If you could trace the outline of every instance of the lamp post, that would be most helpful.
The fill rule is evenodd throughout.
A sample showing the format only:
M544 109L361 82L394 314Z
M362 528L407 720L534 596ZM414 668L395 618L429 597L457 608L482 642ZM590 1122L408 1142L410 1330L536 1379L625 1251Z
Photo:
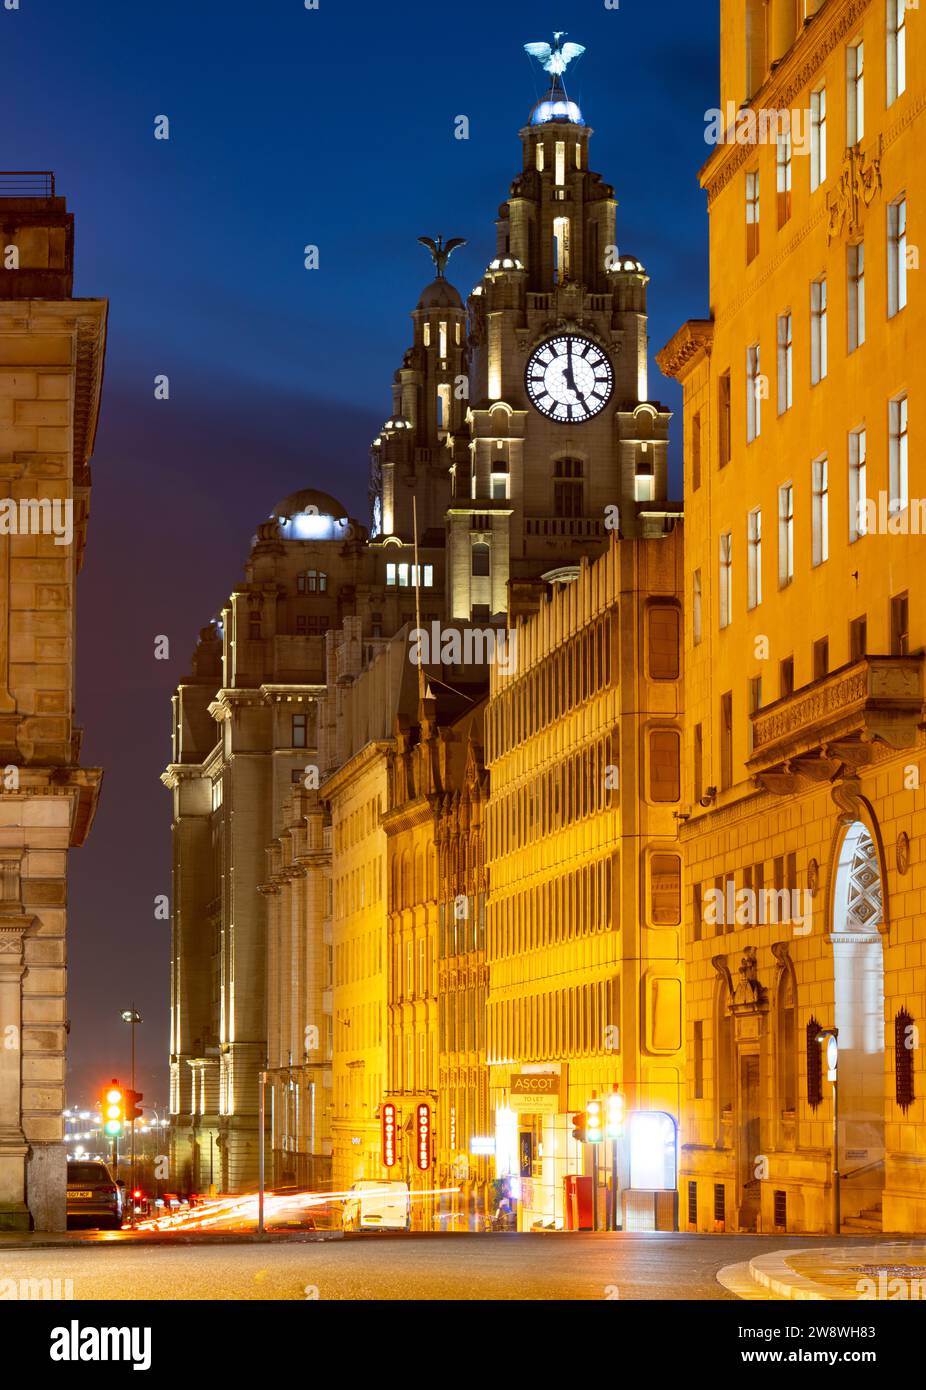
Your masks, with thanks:
M821 1029L816 1038L817 1043L826 1047L827 1079L833 1083L833 1138L832 1145L833 1233L838 1236L841 1231L841 1200L838 1144L839 1138L838 1070L838 1028Z
M121 1017L123 1021L131 1024L131 1088L133 1095L132 1105L134 1110L135 1100L134 1095L136 1087L135 1062L135 1026L143 1020L133 1005L130 1009L122 1011ZM135 1140L135 1122L133 1113L131 1120L131 1177L130 1200L130 1226L134 1228L135 1220L136 1153Z

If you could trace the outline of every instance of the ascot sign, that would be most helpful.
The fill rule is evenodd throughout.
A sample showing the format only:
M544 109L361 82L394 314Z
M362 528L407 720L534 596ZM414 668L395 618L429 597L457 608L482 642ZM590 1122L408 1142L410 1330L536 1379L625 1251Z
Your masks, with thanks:
M550 1072L519 1072L510 1074L509 1091L509 1103L512 1110L538 1113L558 1113L561 1108L561 1075Z

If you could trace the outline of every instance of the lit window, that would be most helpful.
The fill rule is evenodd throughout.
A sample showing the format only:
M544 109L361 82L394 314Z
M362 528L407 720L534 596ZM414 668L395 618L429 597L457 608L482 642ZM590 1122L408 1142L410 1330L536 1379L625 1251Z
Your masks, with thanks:
M554 244L554 281L558 284L568 280L570 272L570 219L566 217L556 217L553 224Z
M764 385L760 370L760 350L758 344L753 344L747 350L747 441L752 442L761 434L761 395Z
M732 617L732 534L728 532L720 535L719 580L719 625L722 630L730 625Z
M576 169L581 169L582 165L582 150L580 142L577 141L575 147L575 165Z
M654 501L654 477L650 474L636 474L634 481L634 493L635 501L642 502Z
M779 587L784 587L792 582L794 573L794 549L793 545L794 529L793 496L793 485L789 483L779 487Z
M748 607L751 611L762 603L762 510L757 508L748 513L747 539L748 545Z
M907 246L906 223L906 198L902 197L888 206L888 314L891 318L906 306L907 298Z
M505 500L509 497L508 488L508 472L493 471L491 475L491 497L496 500Z
M387 586L396 586L396 563L387 563L386 568L386 580Z
M849 524L850 542L854 543L867 533L867 431L863 428L850 432L849 437Z
M760 187L758 170L746 173L746 257L747 263L751 262L758 253L759 247L760 201Z
M906 16L907 0L887 0L887 104L891 105L906 89Z
M889 510L892 516L907 508L909 501L908 474L908 400L905 394L890 402L890 436L889 481L890 487Z
M536 169L541 172L544 170L544 146L542 142L538 141L535 148Z
M864 44L860 42L847 48L847 145L852 146L859 142L864 136Z
M812 466L812 544L813 566L819 566L829 559L828 542L829 516L828 462L825 457L815 461Z
M865 342L865 276L864 243L848 246L847 255L848 301L848 346L850 354Z
M793 396L792 361L793 357L793 324L791 312L778 316L778 415L784 414L792 406Z
M423 326L423 342L425 347L430 346L431 339L430 322L425 322Z
M449 383L442 383L437 385L437 425L438 431L445 432L451 429L451 387Z
M780 228L789 220L791 212L792 170L792 144L790 130L778 133L776 149L776 175L777 197L778 227Z
M447 324L444 320L439 323L439 355L441 359L446 358L448 342Z
M555 185L562 186L565 181L565 141L557 141L555 145Z
M827 325L827 282L825 276L811 284L811 384L817 384L826 377L828 364Z
M810 177L811 191L816 190L826 179L827 162L826 157L827 117L826 89L823 87L811 94L811 134Z

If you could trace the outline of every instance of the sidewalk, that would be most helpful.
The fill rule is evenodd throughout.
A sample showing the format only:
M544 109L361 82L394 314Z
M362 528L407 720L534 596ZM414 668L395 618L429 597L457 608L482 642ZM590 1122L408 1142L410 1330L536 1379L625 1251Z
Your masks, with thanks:
M785 1250L755 1257L747 1263L727 1266L718 1272L717 1279L725 1288L744 1299L823 1301L913 1300L926 1302L926 1241L894 1241L846 1247L824 1247L808 1250Z

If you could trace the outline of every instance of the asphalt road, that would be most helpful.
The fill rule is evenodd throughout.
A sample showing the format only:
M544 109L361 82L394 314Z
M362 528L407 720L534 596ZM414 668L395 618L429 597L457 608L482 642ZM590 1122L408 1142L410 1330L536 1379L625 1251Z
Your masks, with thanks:
M822 1238L665 1235L493 1235L478 1236L380 1237L259 1244L140 1245L119 1237L42 1249L0 1249L0 1280L58 1280L59 1295L77 1300L315 1300L728 1300L737 1301L715 1281L719 1268L779 1249L820 1247Z

